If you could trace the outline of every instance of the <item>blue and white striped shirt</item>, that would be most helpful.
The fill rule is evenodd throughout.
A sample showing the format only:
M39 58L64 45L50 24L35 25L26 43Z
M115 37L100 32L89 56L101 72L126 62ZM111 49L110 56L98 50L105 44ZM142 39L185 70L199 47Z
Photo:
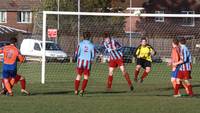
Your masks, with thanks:
M187 46L185 45L181 45L181 53L183 62L180 66L180 71L191 71L192 67L191 62L192 64L192 59L191 54Z

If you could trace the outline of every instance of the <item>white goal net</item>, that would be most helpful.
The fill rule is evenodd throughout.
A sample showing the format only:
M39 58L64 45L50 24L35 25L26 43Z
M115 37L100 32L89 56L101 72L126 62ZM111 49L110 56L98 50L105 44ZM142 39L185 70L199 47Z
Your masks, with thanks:
M149 44L153 46L157 53L153 58L153 62L152 71L149 76L149 79L157 77L158 78L169 78L170 71L170 67L167 67L166 62L170 56L171 48L171 43L172 39L178 37L182 37L186 38L188 42L187 44L190 49L192 53L194 66L194 70L193 75L198 78L198 74L199 72L198 68L200 59L200 49L198 45L200 44L200 28L199 30L200 23L199 14L151 14L141 13L139 9L134 12L130 13L104 13L82 12L65 12L47 11L43 11L43 16L40 14L36 20L36 27L34 27L34 36L29 41L34 43L33 50L36 51L35 55L40 54L40 62L35 63L34 64L35 60L31 61L30 65L37 67L37 77L39 77L42 83L49 82L66 82L68 81L73 82L76 74L75 70L76 64L74 60L74 53L78 44L82 39L82 33L87 31L91 32L92 37L92 41L95 45L97 52L92 68L91 77L91 82L94 82L98 80L106 81L107 76L108 72L107 61L107 55L101 46L101 42L103 41L103 32L108 31L114 39L120 43L124 49L126 68L130 75L133 81L133 74L135 66L135 59L133 54L134 50L140 43L140 38L145 37L148 39ZM116 79L125 79L121 77L120 78L120 74L117 70L116 75ZM59 14L59 22L57 19ZM20 71L23 73L26 71Z

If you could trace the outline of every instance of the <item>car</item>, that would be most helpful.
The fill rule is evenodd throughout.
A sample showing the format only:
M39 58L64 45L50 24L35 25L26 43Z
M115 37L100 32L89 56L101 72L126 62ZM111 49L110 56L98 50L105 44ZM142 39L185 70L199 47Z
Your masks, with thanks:
M43 54L42 49L43 45L42 47L42 42L41 40L29 39L24 39L21 44L20 49L21 54L25 56L29 60L37 61L41 61L42 56ZM60 61L62 62L67 60L68 59L67 55L57 44L52 41L46 41L46 49L45 54L47 63L49 61Z
M132 63L134 56L136 48L136 47L123 46L123 48L122 46L120 50L123 54L123 57L124 63Z
M96 62L103 62L104 63L109 61L109 55L108 51L106 51L105 47L100 45L95 45L95 51L96 55L95 56Z
M163 61L161 57L159 56L152 56L152 62L155 63L162 63Z

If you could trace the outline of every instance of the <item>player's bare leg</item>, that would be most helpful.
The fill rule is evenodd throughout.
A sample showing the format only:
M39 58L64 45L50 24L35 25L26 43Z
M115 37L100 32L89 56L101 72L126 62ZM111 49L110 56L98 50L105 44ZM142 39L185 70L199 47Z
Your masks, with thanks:
M134 76L134 81L137 82L138 81L138 77L141 67L141 65L137 65L135 69Z
M2 78L0 82L1 82L1 88L0 95L4 95L8 92L7 91L5 87L4 80Z
M1 88L0 95L2 95L6 94L5 85L2 84L4 84L2 79L0 79L0 86Z
M4 89L2 83L3 85L2 79L0 79L0 89L1 87L0 95L4 94Z
M6 77L5 79L2 80L4 80L4 84L6 89L7 90L9 95L12 96L13 96L13 94L10 82L9 81Z
M3 89L2 86L2 79L0 79L0 88Z
M143 83L144 79L148 76L148 72L149 74L151 70L151 67L146 67L140 80L140 83Z
M120 69L123 75L128 83L130 90L133 91L133 89L134 89L131 81L130 78L129 74L127 73L124 66L120 66Z
M82 87L80 93L79 92L80 96L83 96L88 82L88 75L84 75L84 79L82 83Z
M183 82L180 84L184 87L187 94L188 95L189 95L189 91L186 83L184 82Z
M112 87L113 75L114 69L116 68L110 67L109 68L109 73L107 81L107 91L110 91Z
M75 90L74 93L76 95L78 95L78 91L80 83L81 77L81 76L82 75L78 74L74 83Z
M186 94L187 92L189 96L193 96L193 92L192 88L191 81L187 79L188 80L183 80L184 83L182 83L186 85L185 86Z

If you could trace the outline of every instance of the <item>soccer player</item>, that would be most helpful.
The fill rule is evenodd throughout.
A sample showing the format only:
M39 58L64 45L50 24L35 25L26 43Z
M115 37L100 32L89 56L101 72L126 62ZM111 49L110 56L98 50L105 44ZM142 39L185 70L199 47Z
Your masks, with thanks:
M145 38L141 38L141 44L137 47L135 55L137 60L137 63L134 74L135 75L134 77L134 81L138 82L136 81L138 81L138 77L141 67L145 69L142 76L140 80L140 82L141 84L144 80L148 75L148 74L151 70L151 68L152 56L156 54L155 50L147 43L147 39Z
M23 94L30 95L30 91L29 93L26 89L26 81L24 76L17 74L15 78L15 84L17 84L20 80L21 90L22 95ZM0 94L6 94L7 91L6 90L4 86L4 84L3 84L2 85L2 92L1 90ZM2 84L3 82L3 81L2 79Z
M107 90L110 91L112 87L113 76L113 72L115 68L119 67L123 75L127 81L130 89L132 91L134 89L128 73L126 72L125 67L123 61L123 55L121 51L119 50L121 47L121 46L117 41L110 37L110 36L109 32L105 32L104 35L104 39L103 44L106 49L107 52L108 50L110 60L109 61L109 70L107 84Z
M186 89L186 93L188 89L188 92L189 96L193 96L193 92L192 87L190 80L192 78L191 75L192 66L191 61L192 63L191 58L191 54L189 50L186 45L186 40L185 38L181 38L179 42L179 44L181 48L181 55L182 53L181 57L183 57L180 59L183 59L178 62L174 63L173 62L173 66L180 66L176 82L175 91L174 97L179 97L180 95L178 94L181 83L182 82L184 82L185 83L187 88Z
M0 51L0 53L3 53L3 72L2 76L6 90L7 90L10 96L13 96L12 87L13 86L15 82L15 78L17 73L17 61L21 62L21 64L24 60L24 57L20 54L19 50L15 47L16 39L12 38L10 42L12 44L4 46Z
M94 46L91 42L90 40L91 36L90 32L84 32L83 34L83 38L84 38L79 44L76 52L77 62L77 74L76 79L74 84L75 88L75 94L78 95L78 91L81 78L82 74L84 75L84 79L82 83L82 87L79 93L82 97L84 93L88 82L88 78L90 75L90 73L92 62L94 59L94 54L95 56L94 50Z
M176 82L178 74L180 67L180 65L176 66L173 66L173 63L176 63L180 61L181 60L181 56L182 54L180 52L180 48L178 39L174 38L176 39L173 39L172 45L171 60L172 61L168 62L168 65L172 67L171 80L172 86L173 84L174 91L175 93ZM187 93L189 93L187 88L185 84L181 84L185 87ZM180 92L177 93L180 95Z

